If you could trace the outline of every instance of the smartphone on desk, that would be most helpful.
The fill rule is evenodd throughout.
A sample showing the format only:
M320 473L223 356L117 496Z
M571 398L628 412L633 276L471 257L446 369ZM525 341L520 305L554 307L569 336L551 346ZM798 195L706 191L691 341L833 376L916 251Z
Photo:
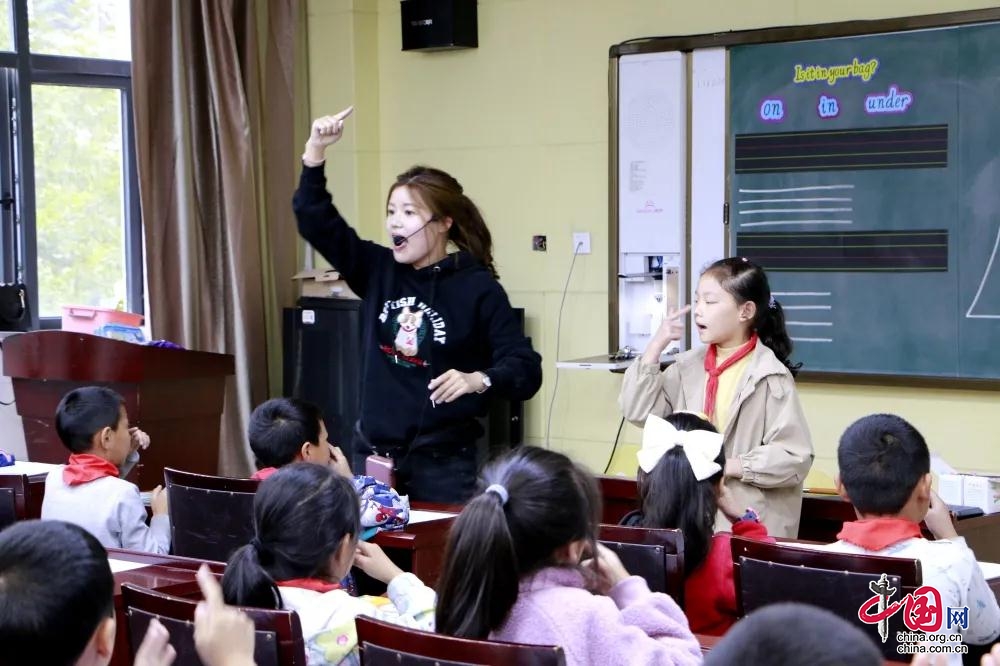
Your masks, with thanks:
M365 474L391 487L395 487L394 462L391 458L378 455L371 455L366 458L365 470Z

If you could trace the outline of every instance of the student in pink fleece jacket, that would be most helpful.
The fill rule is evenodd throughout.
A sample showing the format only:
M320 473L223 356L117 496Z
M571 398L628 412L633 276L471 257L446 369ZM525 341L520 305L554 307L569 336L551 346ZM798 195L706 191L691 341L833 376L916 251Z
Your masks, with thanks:
M485 467L481 481L486 490L469 501L452 528L439 587L436 625L439 632L460 637L562 646L569 666L667 664L701 664L701 651L682 611L668 595L651 592L642 577L630 576L614 553L595 542L600 513L600 498L595 479L563 454L525 445Z

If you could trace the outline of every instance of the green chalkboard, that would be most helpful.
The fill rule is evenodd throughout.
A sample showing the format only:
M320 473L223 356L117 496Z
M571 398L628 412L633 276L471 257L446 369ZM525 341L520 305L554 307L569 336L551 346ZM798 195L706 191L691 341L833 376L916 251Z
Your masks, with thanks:
M756 260L767 269L776 298L783 305L797 360L813 371L962 378L1000 378L1000 48L1000 23L857 37L733 47L730 52L730 125L729 172L730 230L733 253Z

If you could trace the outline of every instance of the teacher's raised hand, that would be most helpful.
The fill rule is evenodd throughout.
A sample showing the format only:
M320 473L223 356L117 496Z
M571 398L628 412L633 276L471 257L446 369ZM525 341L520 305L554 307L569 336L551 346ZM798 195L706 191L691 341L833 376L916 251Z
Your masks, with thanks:
M340 140L343 134L345 120L353 113L354 107L350 106L337 114L319 117L313 121L309 138L306 143L303 159L308 165L316 165L323 162L325 158L325 149Z

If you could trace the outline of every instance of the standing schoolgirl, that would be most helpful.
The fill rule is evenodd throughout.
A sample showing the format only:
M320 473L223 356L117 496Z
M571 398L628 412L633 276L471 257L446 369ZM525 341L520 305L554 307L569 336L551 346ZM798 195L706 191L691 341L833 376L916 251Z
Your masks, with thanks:
M700 275L693 318L703 347L683 353L661 373L660 353L683 334L683 319L690 306L666 318L643 354L625 373L619 403L626 418L640 427L649 414L664 417L678 410L702 411L724 436L724 482L738 504L755 509L770 535L797 538L804 481L814 457L811 439L795 387L794 376L798 368L788 360L793 347L786 330L781 305L772 297L765 271L745 258L727 258L713 263ZM717 517L717 530L726 530L730 522L720 513Z

